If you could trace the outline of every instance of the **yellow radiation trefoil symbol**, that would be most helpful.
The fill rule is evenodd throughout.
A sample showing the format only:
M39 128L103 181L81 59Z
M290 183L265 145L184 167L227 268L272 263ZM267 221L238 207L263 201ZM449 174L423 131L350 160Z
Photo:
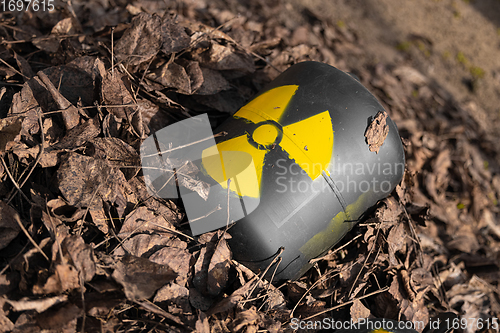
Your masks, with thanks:
M233 178L238 175L238 182L230 182L230 190L241 196L246 196L256 198L260 197L260 188L264 161L267 153L278 146L286 152L289 158L293 160L314 180L320 176L322 172L326 171L332 155L334 135L330 114L327 110L292 124L282 126L281 124L290 102L298 89L299 85L287 85L274 88L262 94L243 107L233 117L240 118L258 126L251 132L219 143L215 146L205 150L202 154L202 160L203 166L208 174L223 187L227 188L227 179ZM253 163L249 164L256 169L250 170L248 161L237 159L237 155L230 154L237 151L246 152L251 156Z

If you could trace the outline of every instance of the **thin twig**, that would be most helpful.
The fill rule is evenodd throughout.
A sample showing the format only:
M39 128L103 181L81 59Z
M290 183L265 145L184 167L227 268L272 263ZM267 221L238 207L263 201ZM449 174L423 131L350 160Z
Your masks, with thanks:
M0 158L1 161L8 176L16 188L19 193L23 196L23 198L31 204L34 205L39 206L41 206L31 201L21 189L10 172L3 158Z
M183 145L163 151L162 151L147 155L143 155L141 156L142 158L149 157L157 156L159 154L164 154L180 149L206 141L216 137L223 136L227 134L226 132L220 132L218 133L213 135L196 141Z
M331 270L322 276L308 289L306 291L301 297L295 305L290 314L290 318L292 318L294 313L294 312L299 305L303 298L321 282L327 278L325 277L327 277L333 274L333 273L337 274L340 272L333 270ZM352 264L351 267L353 266Z
M112 27L111 30L111 70L113 77L114 75L114 27Z
M255 290L261 281L262 283L263 281L263 279L272 265L277 262L284 250L284 247L280 247L277 254L271 262L262 273L258 276L258 280L253 287L247 296L246 300L242 301L244 305L247 301L248 303L248 297L250 297Z
M354 281L348 294L348 297L350 297L352 292L358 281L360 276L363 271L363 268L365 268L368 261L368 260L373 252L373 248L374 249L380 232L380 228L377 228L377 232L375 236L375 240L374 244L371 248L363 264ZM378 248L378 251L380 251L380 248Z
M1 58L0 57L0 61L3 63L15 72L20 75L27 80L31 79L25 75L17 70L12 66L5 61Z
M398 201L403 210L408 221L408 225L414 238L413 240L418 246L418 255L420 263L420 267L424 267L424 259L422 253L422 246L420 242L420 238L418 236L414 227L413 221L407 211L405 206L402 203L400 198L398 198Z
M341 250L349 245L357 239L363 236L364 235L360 234L350 240L345 244L322 257L310 259L309 263L312 264L322 260L328 260L333 259L334 254Z
M34 240L21 222L18 214L15 214L14 217L20 228L21 228L32 244L42 255L49 263L50 261L50 260L47 256L42 250L39 246Z
M39 163L44 152L45 146L45 140L43 124L41 116L40 111L39 109L36 109L36 113L38 117L39 125L40 125L41 139L40 149L36 159L33 165L27 175L18 187L22 188L31 175L38 163ZM14 196L15 195L11 195L7 202L7 204L9 204L13 198Z
M273 273L267 286L264 297L265 296L268 296L269 290L270 290L272 286L272 282L274 278L278 268L281 263L283 258L281 257L280 256L275 267L273 271ZM262 307L266 304L267 301L269 301L269 297L267 300L262 303L258 310L259 311L261 311Z
M217 211L221 209L220 204L218 206L211 211L204 215L200 217L193 219L190 220L190 222L193 222L204 218L207 217Z
M306 321L311 319L322 314L332 311L350 304L356 301L356 300L360 300L386 291L389 290L389 286L384 288L365 295L359 297L330 308L327 309L314 314L302 320Z

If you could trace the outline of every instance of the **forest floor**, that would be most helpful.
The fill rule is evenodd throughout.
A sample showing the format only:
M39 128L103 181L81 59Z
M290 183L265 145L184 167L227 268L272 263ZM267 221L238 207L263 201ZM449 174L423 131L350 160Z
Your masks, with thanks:
M90 1L54 2L55 10L0 12L0 315L0 332L194 332L270 332L293 331L300 318L306 331L319 331L312 323L327 318L342 321L378 317L426 323L445 312L457 314L456 332L497 331L500 314L500 150L498 143L500 92L500 16L499 1L427 0L423 1L359 0L317 1L282 0L273 2L225 0L205 1ZM354 74L377 97L399 129L405 148L406 174L391 196L379 202L374 212L350 231L346 237L299 280L269 283L233 259L227 240L231 233L213 232L192 238L181 203L149 196L141 170L140 145L149 135L175 121L207 112L214 126L235 112L264 86L292 64L305 60L321 61ZM203 195L194 167L186 172L186 187Z

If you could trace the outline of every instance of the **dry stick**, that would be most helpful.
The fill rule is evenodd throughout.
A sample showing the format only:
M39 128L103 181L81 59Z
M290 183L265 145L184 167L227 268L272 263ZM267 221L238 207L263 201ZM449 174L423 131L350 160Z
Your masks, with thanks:
M439 286L438 291L443 303L444 303L448 306L447 310L450 310L449 301L446 295L446 291L444 288L443 283L437 270L436 265L437 264L433 264L432 266L432 270L433 278L435 279L434 283L436 283L436 280Z
M413 223L413 221L407 211L405 206L402 204L401 199L398 198L398 201L403 210L408 221L408 224L412 233L412 235L414 238L413 240L417 243L418 247L418 253L420 262L420 266L423 267L424 263L424 261L422 253L422 246L420 242L420 240L415 230Z
M177 169L175 169L170 177L162 186L159 190L155 191L157 193L161 192L161 191L175 176L177 172ZM190 161L186 161L178 170L180 170L186 166L189 162ZM191 178L190 176L189 178Z
M299 305L303 298L321 282L327 278L328 276L334 274L332 273L339 274L339 272L337 271L331 270L322 276L308 289L306 291L299 300L294 307L291 312L289 317L292 318L294 313L294 312ZM351 263L350 268L351 268L355 265Z
M41 141L40 149L34 164L33 165L25 178L19 186L19 188L22 188L31 175L38 163L39 163L44 152L45 146L45 140L43 124L39 110L36 110L40 127L41 137L42 143ZM8 200L7 203L8 205L14 197L13 193ZM41 83L39 80L37 82Z
M84 37L87 35L81 34L64 34L62 35L57 35L57 39L60 40L68 38L77 37ZM4 40L0 41L0 44L7 44L5 45L14 44L31 42L33 39L31 40L20 40L10 41ZM53 37L55 36L51 35L47 37L35 38L40 41L45 40L50 40L55 38Z
M167 230L169 232L179 235L183 236L191 240L195 240L194 238L181 232L164 226L154 223L150 223L150 224L163 229Z
M284 247L280 247L278 252L275 257L272 261L266 268L258 277L258 279L254 286L248 295L245 301L243 301L243 306L247 301L248 303L248 297L252 295L252 294L255 290L259 284L260 282L264 282L262 280L265 275L272 265L278 261L279 256L283 253L284 249Z
M183 145L173 148L163 151L147 155L143 155L141 156L142 158L155 156L159 154L164 154L180 149L199 143L221 136L224 136L228 133L223 131L208 137Z
M276 273L278 268L281 263L283 258L281 257L280 256L274 269L273 273L269 282L266 289L265 294L264 296L268 296L269 289L271 288L273 279L274 279ZM269 299L269 297L267 300L262 303L258 310L259 312L265 304Z
M192 222L203 219L203 218L207 217L217 211L221 209L220 204L218 206L206 214L200 217L190 220L190 222Z
M140 89L140 86L144 79L146 74L149 69L149 68L156 56L156 55L152 57L143 73L143 74L140 79L137 85L137 89L134 93L134 100L136 100L137 95ZM141 112L140 107L138 111Z
M82 224L79 229L78 231L78 235L81 235L82 231L82 228L86 217L90 209L91 205L94 200L96 195L102 184L101 182L94 191L92 195L91 199L83 216L81 219L82 220ZM107 181L107 177L105 181L105 182ZM109 178L109 173L108 176Z
M183 324L181 320L169 313L168 313L164 310L155 304L147 300L143 301L133 300L131 300L132 302L146 310L152 312L170 320L180 325L182 325Z
M364 262L362 267L358 273L356 277L348 294L348 298L350 296L360 276L363 271L363 269L365 266L372 253L374 248L375 248L375 243L374 245L370 250ZM378 228L375 237L375 242L377 241L380 230L380 228ZM380 248L379 249L380 251Z
M15 257L11 259L7 265L0 271L0 276L2 276L16 259L24 252L28 245L28 243L26 243L23 248Z
M80 291L82 304L82 308L85 309L86 306L85 297L84 281L83 279L82 272L79 272L80 287ZM86 312L87 311L83 311L82 319L81 332L84 333L85 331Z
M315 314L304 319L302 320L306 321L313 318L317 316L337 309L350 304L356 301L356 300L360 300L389 290L389 286L384 288L373 292L351 300L338 305L322 311Z
M15 213L14 218L18 224L30 241L35 247L43 256L49 263L50 261L50 260L47 256L42 250L39 246L34 240L24 226L20 220L20 219L17 213L16 215Z
M111 30L111 66L112 64L111 68L112 74L114 77L114 27L112 27Z
M3 63L18 74L22 76L27 80L31 79L30 78L26 76L17 70L1 58L0 57L0 61Z
M21 189L10 172L3 158L0 158L0 160L1 160L6 172L10 179L13 183L17 190L23 197L29 203L33 205L39 206L39 205L31 201Z
M133 103L129 104L123 104L105 105L101 105L83 106L78 108L81 109L104 108L102 107L109 108L128 107L134 107L139 105L136 103ZM59 113L66 111L66 109L61 109L52 111L46 112L44 112L43 115L44 117L48 115ZM16 116L20 115L22 113L17 113ZM30 110L26 111L27 112Z
M14 218L18 224L30 241L35 247L46 259L46 260L50 262L49 258L46 255L38 245L33 239L20 220L19 215L15 213ZM10 172L3 158L0 158L7 174L13 183L14 185L25 199L31 204L39 207L41 206L31 201L22 191Z
M229 205L230 197L230 185L231 181L230 177L227 181L227 212L226 229L225 227L224 233L226 233L229 227L230 217L230 209Z

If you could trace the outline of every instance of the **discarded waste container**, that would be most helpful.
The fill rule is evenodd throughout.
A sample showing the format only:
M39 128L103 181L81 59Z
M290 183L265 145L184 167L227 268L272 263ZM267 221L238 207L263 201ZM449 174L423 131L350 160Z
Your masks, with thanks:
M186 156L201 170L196 179L211 186L207 191L193 190L199 183L186 189L179 186L179 193L183 200L193 235L228 226L231 237L229 243L235 259L257 272L265 270L282 250L279 266L270 267L269 274L275 271L275 279L297 279L311 267L310 260L324 254L350 230L377 201L389 195L401 180L404 172L404 154L402 144L396 127L375 97L354 77L329 65L316 62L303 62L292 66L265 87L262 92L211 133L202 117L196 117L184 128L173 128L177 123L159 131L143 143L141 150L143 165L159 165L176 159L171 153L176 153L180 161ZM173 198L178 192L164 193L166 180L173 179L152 168L144 169L146 182L156 195ZM378 127L378 146L372 150L366 134L374 122ZM164 157L152 156L162 150L161 145L167 148ZM180 147L190 146L190 153L186 155ZM182 172L178 172L177 182L183 179ZM182 171L182 165L175 170Z

